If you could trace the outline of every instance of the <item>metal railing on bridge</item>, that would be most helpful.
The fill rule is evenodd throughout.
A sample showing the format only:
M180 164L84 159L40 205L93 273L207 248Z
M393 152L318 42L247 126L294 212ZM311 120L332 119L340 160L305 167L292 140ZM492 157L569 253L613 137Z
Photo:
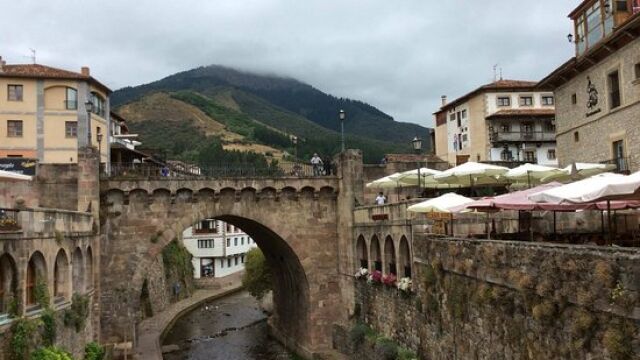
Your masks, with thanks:
M17 231L21 229L21 227L18 221L18 216L19 210L16 209L0 208L0 231Z
M202 177L215 178L267 178L290 177L307 177L330 176L335 175L335 169L321 167L315 167L310 164L295 162L278 162L267 166L256 166L252 164L222 164L217 166L207 167L203 167L185 164L173 165L169 164L165 166L153 163L115 163L111 165L109 173L101 172L101 178L161 178L165 177L176 178L198 178Z

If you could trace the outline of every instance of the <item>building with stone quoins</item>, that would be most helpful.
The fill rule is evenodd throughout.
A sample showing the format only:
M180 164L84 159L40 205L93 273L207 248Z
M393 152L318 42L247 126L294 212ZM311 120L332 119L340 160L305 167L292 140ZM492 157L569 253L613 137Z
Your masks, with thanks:
M604 162L615 164L618 171L640 171L640 0L589 0L581 3L569 16L574 21L574 33L567 36L575 46L575 56L562 65L541 81L540 85L554 89L556 97L556 118L558 157L561 166L576 162Z
M91 76L88 67L83 67L79 73L37 64L8 64L0 58L0 158L9 158L18 157L34 159L41 163L77 163L78 148L89 144L96 147L100 145L101 163L108 163L110 134L106 130L110 121L109 100L110 89ZM87 103L91 103L91 112L87 111Z
M510 162L527 162L545 165L556 165L555 140L554 97L552 92L537 88L535 82L502 79L480 87L463 96L448 103L445 96L442 97L442 106L435 114L435 143L436 155L451 164L459 164L469 161L485 161L505 163Z

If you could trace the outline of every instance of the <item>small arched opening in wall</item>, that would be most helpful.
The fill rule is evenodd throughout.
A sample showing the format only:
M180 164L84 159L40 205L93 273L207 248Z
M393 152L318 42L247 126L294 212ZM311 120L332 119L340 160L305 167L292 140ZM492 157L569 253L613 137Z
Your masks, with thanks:
M85 282L87 290L88 289L93 289L94 287L94 282L93 261L93 257L92 250L91 246L89 246L86 251L86 272L85 276L86 278Z
M17 295L17 270L14 259L9 254L5 253L0 258L0 313L6 314L11 310L12 302L17 305L16 299Z
M385 264L384 273L397 275L397 266L396 262L395 249L392 237L390 235L385 238L384 253Z
M373 270L381 271L382 273L383 269L381 255L381 250L379 241L377 236L375 235L374 235L371 240L370 249L371 258L373 262Z
M369 269L368 268L368 253L366 245L366 242L363 235L361 235L357 238L356 245L356 253L358 258L359 264L359 268Z
M411 261L411 256L409 244L407 238L403 235L401 238L399 246L399 254L400 258L399 262L401 267L400 271L402 276L411 278L412 274Z
M82 252L80 248L76 247L73 253L72 258L72 268L73 274L72 278L73 288L74 293L81 294L85 293L85 288L84 279L85 269Z
M67 255L64 249L60 249L57 254L54 265L54 282L53 286L54 302L60 302L70 298L69 269L69 263Z
M32 306L37 304L36 293L36 287L39 284L43 284L43 286L47 286L47 271L45 258L40 251L35 251L31 256L28 263L27 268L26 295L26 306Z

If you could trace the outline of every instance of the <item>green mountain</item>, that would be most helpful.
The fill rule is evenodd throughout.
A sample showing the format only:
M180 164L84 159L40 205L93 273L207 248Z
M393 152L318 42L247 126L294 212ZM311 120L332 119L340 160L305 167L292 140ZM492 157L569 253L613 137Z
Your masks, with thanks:
M201 136L214 136L235 150L248 150L229 145L235 143L251 143L273 148L270 152L263 149L262 153L280 151L292 154L291 134L299 137L298 156L307 159L314 151L328 156L338 151L340 146L339 122L336 117L340 108L347 112L345 127L347 147L363 149L365 161L376 162L386 153L410 152L410 139L417 135L426 138L428 129L412 124L395 122L392 118L374 107L362 102L334 97L296 80L273 76L252 74L218 66L207 66L175 74L155 82L135 87L127 87L114 92L111 99L116 110L132 121L131 128L142 135L146 145L162 144L160 148L171 156L187 159L184 149L166 149L171 143L159 136L167 133L171 128L185 132L185 125L193 128L195 145L203 141ZM207 121L222 124L225 134L206 130ZM156 108L162 108L166 111L153 111L149 105L151 97ZM229 133L237 134L240 139L230 140ZM201 113L196 117L194 108Z

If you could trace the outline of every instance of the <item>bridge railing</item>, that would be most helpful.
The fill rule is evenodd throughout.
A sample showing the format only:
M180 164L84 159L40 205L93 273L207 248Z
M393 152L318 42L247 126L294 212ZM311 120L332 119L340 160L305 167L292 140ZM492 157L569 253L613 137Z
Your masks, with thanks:
M296 162L278 162L267 166L256 166L253 164L222 164L217 166L207 167L200 167L195 165L181 164L171 164L164 166L152 163L116 163L111 165L109 174L102 172L100 177L107 178L151 178L155 177L186 178L197 178L201 177L218 178L259 177L269 178L280 177L305 177L328 176L335 175L335 169L331 168L326 169L322 166L314 168L311 164Z

